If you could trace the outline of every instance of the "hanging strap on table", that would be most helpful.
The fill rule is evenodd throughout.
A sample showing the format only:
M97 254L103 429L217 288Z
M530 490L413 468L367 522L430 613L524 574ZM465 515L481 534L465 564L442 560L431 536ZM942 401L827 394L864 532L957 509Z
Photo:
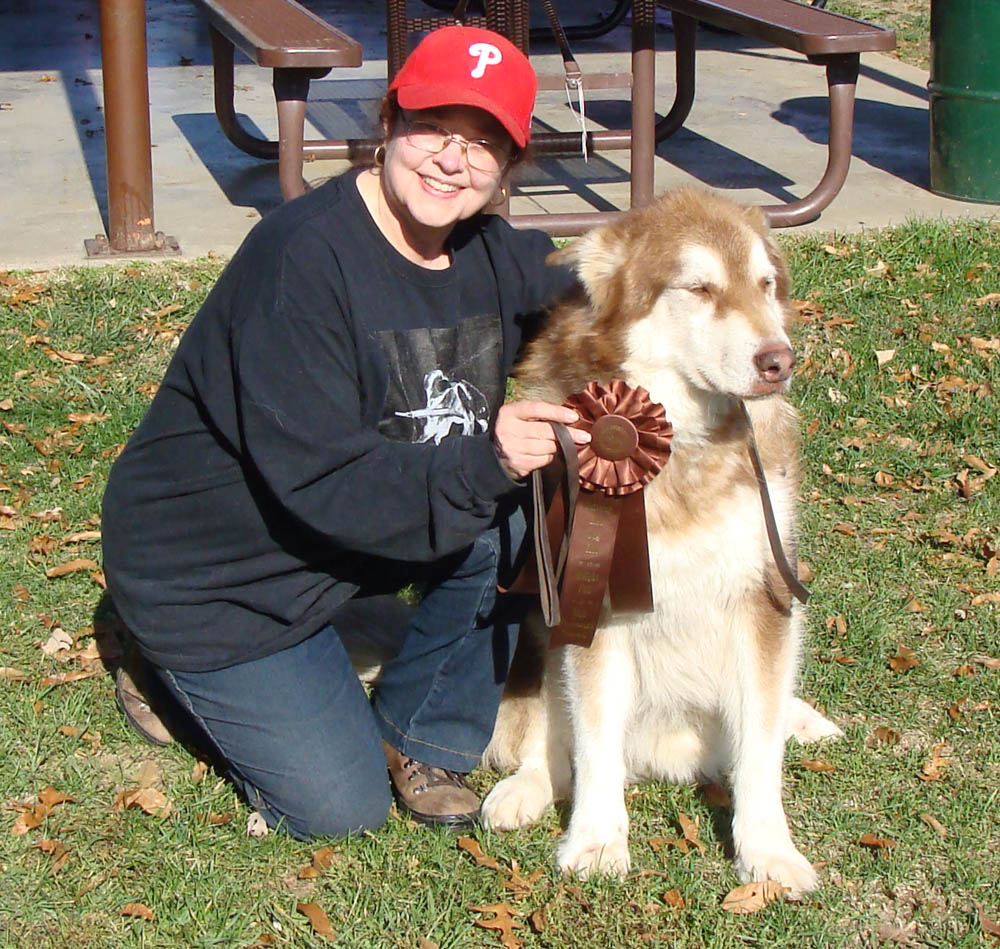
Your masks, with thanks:
M570 108L574 109L573 93L576 93L579 110L579 119L581 131L581 150L584 160L588 159L584 90L582 72L574 57L565 31L558 17L553 0L541 0L553 34L563 59L567 97Z

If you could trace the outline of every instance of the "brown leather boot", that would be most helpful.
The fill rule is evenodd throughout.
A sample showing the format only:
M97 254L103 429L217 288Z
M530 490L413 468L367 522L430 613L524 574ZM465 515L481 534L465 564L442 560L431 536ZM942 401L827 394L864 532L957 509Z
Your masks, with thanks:
M479 815L480 805L479 798L461 773L424 764L404 755L383 740L383 749L387 760L389 773L398 804L416 820L426 824L444 826L456 829L472 828Z
M147 664L134 646L126 646L121 663L115 671L115 692L117 703L129 724L140 736L150 743L161 746L170 745L174 739L164 720L151 708L148 696L150 692L147 680Z

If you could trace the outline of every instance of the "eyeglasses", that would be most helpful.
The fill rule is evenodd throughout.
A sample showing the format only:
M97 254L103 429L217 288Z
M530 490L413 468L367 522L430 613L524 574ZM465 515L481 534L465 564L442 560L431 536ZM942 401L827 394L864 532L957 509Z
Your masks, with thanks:
M470 167L479 171L491 174L498 174L507 164L511 157L507 147L485 140L469 140L455 133L428 122L416 120L410 120L404 116L406 124L405 138L410 145L422 151L432 154L439 154L452 142L459 144Z

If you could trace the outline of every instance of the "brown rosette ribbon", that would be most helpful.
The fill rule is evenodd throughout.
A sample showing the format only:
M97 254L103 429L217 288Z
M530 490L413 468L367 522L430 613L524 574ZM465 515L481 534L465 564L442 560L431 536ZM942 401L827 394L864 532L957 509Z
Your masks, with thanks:
M572 395L563 403L577 412L580 420L572 426L591 432L591 443L578 449L579 489L567 541L558 557L562 571L557 610L553 610L551 646L570 644L590 646L607 592L613 612L649 612L653 609L643 488L659 473L669 457L672 428L661 405L653 403L643 387L630 388L623 380L613 380L605 387L592 381L584 391ZM551 531L553 516L550 508L548 522ZM556 511L556 524L564 514Z

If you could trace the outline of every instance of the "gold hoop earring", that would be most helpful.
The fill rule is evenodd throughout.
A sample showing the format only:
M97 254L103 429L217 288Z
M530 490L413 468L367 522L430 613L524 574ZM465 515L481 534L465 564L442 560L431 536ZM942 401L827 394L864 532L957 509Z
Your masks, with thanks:
M498 190L497 194L491 201L491 206L499 206L506 202L508 195L508 190L505 186L501 186Z
M376 148L373 155L373 159L375 167L381 168L384 166L386 151L386 147L384 143L380 143Z

